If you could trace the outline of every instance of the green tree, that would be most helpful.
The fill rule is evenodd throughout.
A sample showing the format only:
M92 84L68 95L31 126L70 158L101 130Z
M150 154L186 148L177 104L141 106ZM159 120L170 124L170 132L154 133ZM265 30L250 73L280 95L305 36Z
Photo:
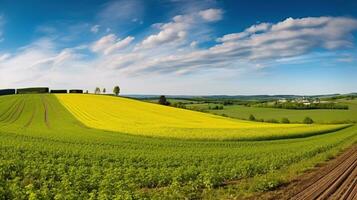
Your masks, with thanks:
M100 88L98 87L96 87L95 90L95 94L100 94L101 92Z
M282 118L281 123L287 124L291 123L290 122L288 118Z
M162 105L170 105L170 103L169 103L164 95L161 95L159 99L158 103Z
M304 124L311 124L315 122L309 117L305 117L305 119L303 121Z
M103 88L102 93L105 94L106 92L106 88Z
M113 92L117 97L119 95L120 91L120 87L119 86L115 86L113 90Z
M254 121L256 120L255 116L251 114L249 117L249 120Z

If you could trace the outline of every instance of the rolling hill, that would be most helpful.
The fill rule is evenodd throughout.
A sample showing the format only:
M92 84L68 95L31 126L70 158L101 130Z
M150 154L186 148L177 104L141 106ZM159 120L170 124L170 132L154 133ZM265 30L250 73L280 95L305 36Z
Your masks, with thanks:
M108 96L71 94L57 94L56 96L63 105L79 120L88 127L131 134L144 136L161 137L188 139L209 139L232 140L256 140L301 137L332 131L346 127L345 125L315 125L293 124L277 124L253 122L228 118L204 113L158 105L125 98L121 98Z
M245 195L272 189L290 180L302 171L336 154L341 150L357 142L356 125L326 134L320 134L309 137L262 141L253 141L189 140L158 137L143 137L134 132L125 134L116 131L102 130L88 127L80 117L76 118L62 103L66 104L79 99L85 105L77 107L88 118L101 123L106 123L101 117L119 111L122 103L128 110L128 104L137 105L130 108L138 111L137 116L157 116L154 111L147 111L157 105L113 97L86 95L61 96L28 94L30 95L13 95L0 97L0 196L6 199L184 199L225 199L235 197L239 198ZM200 113L187 112L187 119L178 117L178 121L169 122L179 127L187 125L197 127L205 119L222 124L205 125L202 135L213 126L242 126L243 122ZM186 111L161 106L160 114L165 117L174 116ZM165 123L161 120L151 119L161 128ZM91 108L106 114L91 114ZM68 102L63 102L63 98L69 98ZM143 127L152 127L150 123ZM113 117L122 117L115 114ZM255 129L263 131L266 129Z

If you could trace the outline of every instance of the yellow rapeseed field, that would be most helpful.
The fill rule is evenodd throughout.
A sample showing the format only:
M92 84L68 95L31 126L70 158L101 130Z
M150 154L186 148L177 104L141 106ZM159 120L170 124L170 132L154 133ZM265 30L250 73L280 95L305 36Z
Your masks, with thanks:
M232 119L214 115L182 109L159 105L120 97L116 97L96 95L72 94L56 94L57 98L69 111L85 125L89 127L94 128L118 132L145 136L162 137L189 139L201 139L242 140L271 139L281 138L299 137L321 133L341 128L344 125L314 125L292 124L281 124L263 123Z

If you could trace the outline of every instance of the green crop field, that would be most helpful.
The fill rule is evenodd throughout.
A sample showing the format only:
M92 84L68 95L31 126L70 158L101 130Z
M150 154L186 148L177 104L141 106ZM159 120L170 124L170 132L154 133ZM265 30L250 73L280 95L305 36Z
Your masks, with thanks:
M343 104L348 105L350 109L346 110L318 109L312 110L302 110L284 109L272 108L250 107L240 105L224 106L224 110L209 110L208 108L209 104L190 104L186 106L191 109L196 108L215 114L222 115L226 115L230 117L241 119L248 119L251 114L255 116L258 119L262 119L266 120L275 119L279 121L283 118L288 118L292 122L297 122L301 123L305 117L311 117L315 122L322 123L345 123L350 121L357 122L357 100L342 100Z
M304 170L334 155L343 149L357 142L357 126L354 125L337 131L300 138L259 141L184 140L155 137L144 137L139 134L131 134L90 128L74 116L60 101L55 95L27 95L0 96L0 198L5 199L178 199L217 198L221 199L245 197L260 191L270 190L287 181ZM90 118L91 113L85 113L82 107L82 114Z

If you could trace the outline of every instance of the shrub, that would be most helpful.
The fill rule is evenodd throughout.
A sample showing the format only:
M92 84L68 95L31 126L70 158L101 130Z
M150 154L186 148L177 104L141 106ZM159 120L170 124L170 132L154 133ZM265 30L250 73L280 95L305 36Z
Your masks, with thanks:
M69 93L83 93L83 90L77 89L73 89L69 90Z
M281 123L287 124L291 123L290 122L288 118L282 118Z
M120 87L119 86L115 86L113 90L113 92L117 97L119 95L120 91Z
M209 106L209 110L223 110L224 109L223 105L217 105L213 106Z
M265 121L265 122L272 123L279 123L278 120L274 119L268 119L266 120Z
M25 94L40 93L49 93L49 88L47 87L36 87L34 88L25 88L17 89L17 94Z
M251 114L249 117L249 120L254 121L256 120L255 116Z
M186 105L184 103L180 102L177 102L172 104L173 107L182 108L186 109Z
M158 103L162 105L170 105L170 101L169 103L164 95L163 95L161 96L160 97Z
M309 117L305 117L305 119L303 121L304 124L311 124L315 122Z
M9 95L17 93L16 92L16 90L14 89L2 89L4 90L0 90L0 95Z
M50 93L67 93L67 90L51 90Z

